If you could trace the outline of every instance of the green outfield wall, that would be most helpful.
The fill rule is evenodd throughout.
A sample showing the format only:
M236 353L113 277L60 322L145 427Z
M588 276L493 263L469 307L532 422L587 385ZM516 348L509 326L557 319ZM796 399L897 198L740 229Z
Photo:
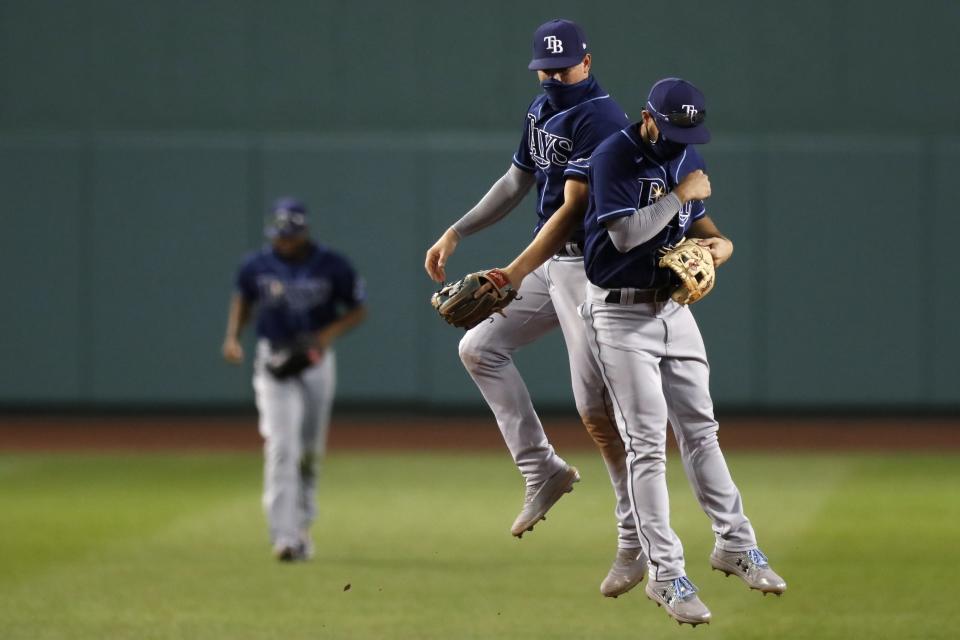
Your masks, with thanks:
M0 405L213 406L250 404L249 371L221 364L219 349L234 269L244 253L259 246L265 204L279 194L297 194L312 205L317 236L351 256L369 282L371 318L340 345L340 399L358 403L410 403L480 407L481 399L456 357L457 331L439 322L427 302L432 287L422 270L423 253L441 231L473 203L506 168L517 145L525 107L539 87L526 67L530 35L539 22L560 15L581 21L591 39L596 76L634 118L639 115L648 86L659 77L682 74L705 90L714 141L703 150L715 192L707 210L737 246L712 295L695 307L711 358L713 395L719 404L755 408L955 408L960 406L960 302L950 239L956 231L954 193L960 171L959 3L817 2L551 3L549 13L529 2L445 3L174 1L160 2L4 0L0 4L0 261L6 292L0 323ZM532 197L501 224L465 241L450 263L454 273L502 264L526 244L534 222ZM572 407L563 343L556 334L523 351L518 359L536 401Z

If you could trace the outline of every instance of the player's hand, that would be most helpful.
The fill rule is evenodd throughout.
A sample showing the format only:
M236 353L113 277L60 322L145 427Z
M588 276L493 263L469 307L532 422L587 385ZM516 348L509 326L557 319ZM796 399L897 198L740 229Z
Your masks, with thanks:
M322 360L326 352L334 342L334 338L329 331L322 330L315 335L313 342L308 350L308 354L312 363L316 364Z
M697 243L707 248L713 257L715 266L718 267L727 261L732 255L734 248L732 241L723 237L710 237L712 238L696 239Z
M507 281L514 290L518 290L523 278L518 273L509 266L507 267L495 269L499 271L506 277ZM494 289L494 287L489 281L480 287L473 297L478 298Z
M459 241L459 237L452 229L448 229L426 253L425 265L425 269L430 278L437 282L444 282L446 278L445 273L445 265L449 257L455 250Z
M499 269L506 277L509 283L514 290L519 290L522 281L527 274L522 274L512 265Z
M703 171L699 169L688 174L680 184L675 188L674 192L681 201L682 205L692 200L704 200L710 197L711 193L711 188L709 178Z
M231 364L241 364L243 361L244 355L242 346L238 340L231 338L227 338L222 345L222 355L227 362Z

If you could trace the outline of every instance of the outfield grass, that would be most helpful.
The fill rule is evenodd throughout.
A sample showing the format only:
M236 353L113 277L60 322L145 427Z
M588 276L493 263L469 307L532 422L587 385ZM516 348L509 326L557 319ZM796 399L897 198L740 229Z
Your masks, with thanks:
M688 571L715 617L708 628L679 627L637 590L616 600L601 598L597 588L614 554L613 498L598 458L588 451L573 455L585 478L533 533L518 542L507 531L523 494L519 478L506 455L340 454L329 459L321 492L317 559L305 565L281 565L270 559L259 502L260 457L253 455L170 455L106 456L5 454L0 457L0 629L1 639L88 638L294 639L301 638L657 638L693 635L740 639L957 638L960 625L954 578L960 562L960 455L730 455L729 460L764 549L791 586L784 598L764 597L707 567L713 537L676 463L670 469L674 524L685 543Z

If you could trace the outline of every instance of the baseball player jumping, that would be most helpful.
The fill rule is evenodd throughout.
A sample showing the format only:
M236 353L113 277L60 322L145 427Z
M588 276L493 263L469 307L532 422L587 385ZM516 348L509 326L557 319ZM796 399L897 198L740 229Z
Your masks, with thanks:
M589 160L574 163L588 174L588 206L585 219L585 266L589 282L581 315L592 350L612 399L617 423L625 443L631 482L630 500L650 567L646 594L680 623L709 623L711 613L698 598L696 586L686 577L682 545L670 525L665 473L666 421L672 424L688 477L701 506L712 521L716 544L709 562L714 569L739 576L753 589L782 595L787 583L772 570L757 541L718 444L718 429L708 388L709 369L703 342L691 311L670 297L677 285L670 270L659 266L660 249L678 243L684 235L694 238L709 251L718 267L731 257L733 245L707 216L703 200L711 194L702 159L693 145L709 142L710 134L703 124L706 113L704 96L690 82L669 77L653 85L640 121L604 140ZM511 282L518 283L538 260L544 261L575 221L554 218L516 261L503 270Z
M335 387L334 340L363 321L365 314L363 281L345 258L309 238L306 206L296 199L284 198L274 203L266 233L272 244L246 257L239 269L229 311L226 335L222 349L225 360L238 365L245 354L238 339L255 305L258 311L256 326L257 342L253 381L265 454L263 502L275 558L284 562L304 560L312 556L313 547L309 529L316 516L315 496L318 460L323 457Z
M668 201L660 215L635 218L639 204L657 201L665 191L671 190L689 173L705 167L694 145L709 142L710 134L703 125L706 112L704 95L684 79L668 78L652 86L641 121L601 144L589 162L590 203L586 217L586 269L590 283L582 313L587 335L614 402L614 411L626 444L632 484L631 499L651 569L645 593L681 623L709 622L710 612L697 597L697 590L686 576L682 545L669 524L669 509L665 476L665 429L669 418L700 505L712 521L717 544L709 560L713 568L738 575L752 588L781 595L787 584L770 567L758 544L717 441L718 428L709 391L709 367L703 342L690 308L672 301L672 273L658 266L658 249L676 243L685 235L701 239L719 267L732 256L733 246L707 215L702 200L683 202L674 195L663 197Z
M579 479L578 471L557 455L547 439L528 392L513 361L513 352L559 326L566 342L576 406L586 428L601 450L617 497L618 549L613 565L601 585L601 593L614 598L638 584L646 573L646 563L630 509L625 454L615 427L599 369L590 352L577 312L586 284L583 262L583 231L577 228L567 235L552 260L539 267L527 278L505 317L499 316L468 331L459 345L460 357L494 414L505 441L527 485L523 506L510 529L517 538L528 532ZM604 91L590 73L592 60L584 33L574 22L556 19L539 26L533 36L533 58L528 67L536 71L544 91L531 102L525 115L521 141L511 166L474 208L452 225L426 253L425 270L438 283L445 279L445 264L463 238L497 222L513 210L536 183L537 232L553 217L568 207L569 193L586 175L570 161L588 157L602 140L629 123L620 106Z

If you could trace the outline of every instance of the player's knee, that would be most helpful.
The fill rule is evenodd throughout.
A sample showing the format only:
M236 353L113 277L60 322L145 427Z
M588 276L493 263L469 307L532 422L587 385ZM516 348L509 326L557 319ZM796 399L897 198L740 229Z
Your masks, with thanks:
M694 447L697 451L701 451L713 448L719 447L718 434L718 429L716 423L713 424L698 432L694 443Z
M459 343L458 350L459 356L464 366L469 370L473 370L479 363L481 357L481 353L469 339L469 335L465 335Z
M460 358L467 370L473 372L481 369L495 366L503 358L498 356L490 347L479 340L475 339L475 336L468 332L461 340L459 344L458 350Z
M273 439L268 443L267 454L271 467L274 471L274 475L286 475L295 474L299 467L301 460L301 452L300 448L296 442L279 439Z
M666 459L666 440L658 435L651 436L635 435L629 442L629 450L633 452L636 460L649 462L654 461L664 462Z
M719 447L718 436L718 426L716 421L706 421L702 423L694 425L686 425L682 434L678 433L677 438L682 448L686 450L689 455L697 455L706 450L713 448Z

